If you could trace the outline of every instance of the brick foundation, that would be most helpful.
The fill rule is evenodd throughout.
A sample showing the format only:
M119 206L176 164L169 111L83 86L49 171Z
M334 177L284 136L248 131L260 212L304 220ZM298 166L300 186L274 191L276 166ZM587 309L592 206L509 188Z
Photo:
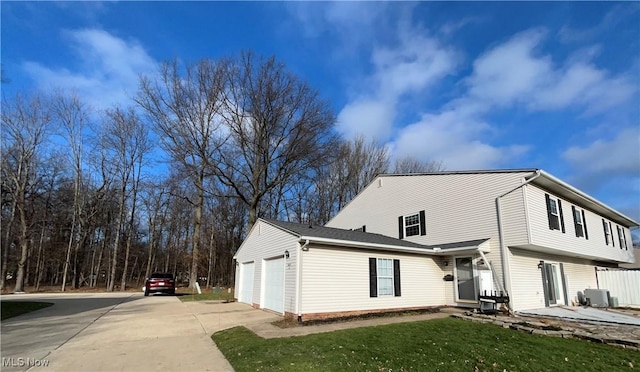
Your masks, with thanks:
M362 316L372 314L392 313L399 312L415 311L434 312L439 312L440 306L436 306L432 307L415 307L393 308L362 310L351 311L333 312L318 313L302 314L302 322L311 321L319 321ZM297 319L297 314L285 313L285 318L289 316L293 319Z

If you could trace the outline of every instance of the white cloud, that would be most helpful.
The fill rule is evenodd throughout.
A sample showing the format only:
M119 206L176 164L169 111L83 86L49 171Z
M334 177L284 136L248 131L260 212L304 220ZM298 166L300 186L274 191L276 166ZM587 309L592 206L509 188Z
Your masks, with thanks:
M523 99L536 90L550 73L551 69L551 62L549 57L536 57L532 54L544 36L544 32L540 30L531 30L517 35L506 42L495 47L477 59L473 64L474 72L467 82L469 86L469 95L486 103L499 106L507 105Z
M65 36L69 39L71 48L79 58L76 70L72 71L68 69L48 67L36 62L31 61L23 63L23 68L40 87L44 89L56 88L64 91L71 90L75 92L94 108L103 109L116 104L127 105L137 89L139 74L152 72L156 69L157 63L137 42L124 40L99 29L83 29L66 32Z
M374 45L371 55L371 61L375 71L366 79L357 83L349 89L356 92L353 99L345 105L339 114L339 129L348 139L358 134L363 134L368 138L383 142L389 140L395 123L399 101L407 96L424 94L432 88L444 77L454 71L458 64L458 55L453 49L443 47L436 39L421 35L411 27L404 24L407 29L398 33L399 42L393 47Z
M395 113L394 107L382 101L369 100L367 101L355 101L348 104L342 109L338 116L336 127L339 132L346 138L355 138L362 134L367 138L387 139L391 134L391 125L394 121Z
M628 101L638 89L632 77L624 75L612 76L605 70L599 69L588 61L597 53L597 47L584 49L567 59L564 67L556 67L549 55L537 55L536 50L540 48L546 34L543 30L535 29L517 34L504 43L493 48L475 60L473 74L466 80L468 87L468 96L473 100L484 103L486 111L497 108L504 108L514 105L522 105L531 111L544 111L559 110L571 107L582 108L586 114L599 113Z
M571 147L564 152L562 156L566 161L581 173L589 177L597 177L606 175L611 176L629 174L640 176L640 133L639 128L627 128L619 132L616 137L610 140L605 140L599 139L584 147L576 146Z
M520 156L529 149L525 146L515 145L503 147L492 146L480 140L486 132L492 131L491 126L473 117L469 117L466 112L455 110L451 110L435 115L429 114L423 115L420 121L407 126L401 130L392 145L396 157L410 156L427 161L432 160L441 161L448 170L473 169L485 169L492 168L508 162L514 157Z

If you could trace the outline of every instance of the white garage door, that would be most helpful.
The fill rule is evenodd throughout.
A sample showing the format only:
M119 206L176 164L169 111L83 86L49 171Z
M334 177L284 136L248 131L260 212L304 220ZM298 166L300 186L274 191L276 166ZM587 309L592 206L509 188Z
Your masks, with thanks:
M279 259L265 260L265 283L263 307L280 313L284 313L284 258L277 258Z
M246 303L252 305L252 298L254 278L254 262L249 263L243 263L241 266L241 274L240 293L238 298L240 302Z

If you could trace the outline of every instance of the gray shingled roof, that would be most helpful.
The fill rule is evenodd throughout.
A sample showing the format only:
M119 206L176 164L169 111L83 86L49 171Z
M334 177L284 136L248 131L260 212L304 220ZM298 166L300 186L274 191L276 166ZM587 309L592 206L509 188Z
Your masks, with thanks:
M488 239L477 240L465 242L450 243L430 246L394 238L379 234L335 228L313 225L295 223L262 218L262 220L269 224L289 232L299 237L309 237L340 240L358 243L364 243L403 247L423 249L431 252L435 247L439 247L443 252L447 249L472 246L476 246L486 241Z

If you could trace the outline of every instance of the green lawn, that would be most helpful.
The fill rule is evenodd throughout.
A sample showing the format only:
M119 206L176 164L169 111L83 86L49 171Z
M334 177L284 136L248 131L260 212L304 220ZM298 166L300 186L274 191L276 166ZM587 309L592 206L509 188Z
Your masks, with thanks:
M492 325L472 322L453 318L344 330L328 333L278 339L262 339L242 326L215 333L212 338L237 372L269 370L300 371L524 371L557 371L564 370L587 371L606 371L629 370L640 365L640 352L581 340L532 335Z
M23 314L51 306L54 304L52 303L37 302L7 301L0 301L1 320L3 320Z
M234 301L234 294L233 290L229 293L225 288L219 289L215 288L213 289L209 289L203 290L203 294L199 294L191 292L179 292L181 301L211 301L215 300Z

